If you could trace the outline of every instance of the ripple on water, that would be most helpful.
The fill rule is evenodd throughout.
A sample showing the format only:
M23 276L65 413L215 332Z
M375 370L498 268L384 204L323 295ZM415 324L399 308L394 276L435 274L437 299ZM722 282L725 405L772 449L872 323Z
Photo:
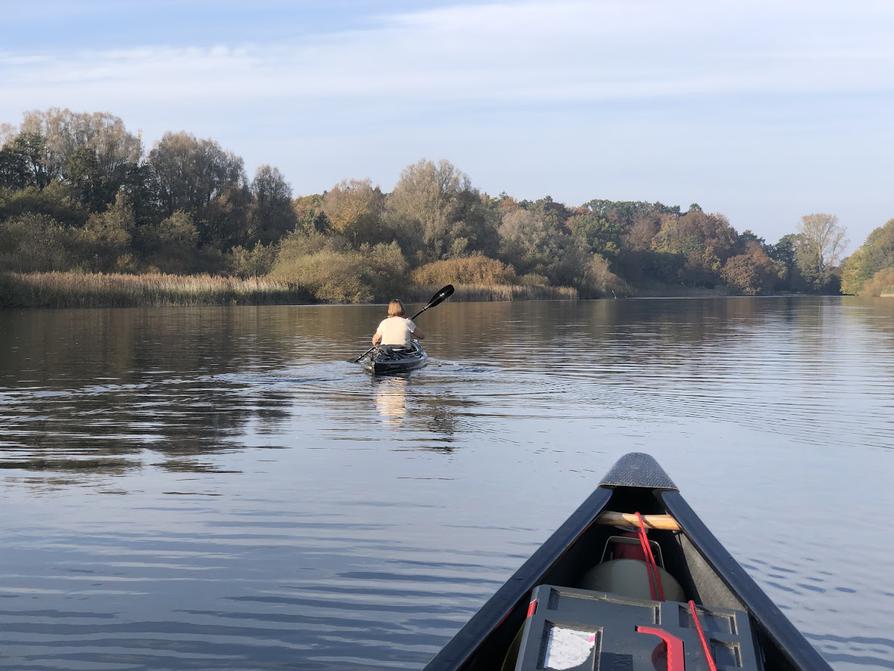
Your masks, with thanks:
M407 378L374 379L345 360L364 343L379 308L259 308L15 313L0 331L0 489L5 508L0 520L0 667L38 669L418 669L575 507L617 454L634 449L654 451L675 479L686 479L703 512L747 570L837 669L894 669L894 594L877 576L894 549L877 522L894 502L882 483L894 437L894 316L885 306L848 300L631 301L446 306L425 314L431 365Z

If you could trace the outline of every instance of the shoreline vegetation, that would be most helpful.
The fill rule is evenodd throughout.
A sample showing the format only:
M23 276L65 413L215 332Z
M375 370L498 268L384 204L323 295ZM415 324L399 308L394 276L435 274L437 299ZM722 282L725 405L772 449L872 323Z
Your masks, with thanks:
M405 168L390 193L367 179L345 179L323 192L296 196L279 169L263 164L249 180L242 159L210 139L199 139L187 132L167 133L150 148L115 115L54 109L26 113L18 126L0 123L0 307L45 306L182 305L250 303L376 303L453 283L459 300L507 300L704 295L831 294L881 295L894 293L894 219L875 230L851 256L841 262L846 232L832 213L805 214L794 231L772 244L747 229L739 233L722 214L706 212L695 202L686 208L657 202L596 199L566 205L547 196L534 200L484 193L451 162L422 160Z
M184 276L158 273L122 274L60 272L0 274L0 307L14 308L145 307L166 306L319 304L306 290L287 283L267 278L244 278L203 275ZM512 285L457 285L453 300L468 301L577 300L578 292L572 287L559 287ZM425 301L436 289L432 286L411 286L403 293L407 301Z

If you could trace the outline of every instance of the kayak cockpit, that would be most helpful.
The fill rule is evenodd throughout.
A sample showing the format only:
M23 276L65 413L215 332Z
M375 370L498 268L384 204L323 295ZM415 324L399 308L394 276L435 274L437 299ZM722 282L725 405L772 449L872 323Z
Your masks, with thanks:
M391 374L408 372L422 367L427 364L428 356L421 344L414 340L410 345L405 347L388 345L381 345L375 348L363 361L363 365L366 370L375 374Z

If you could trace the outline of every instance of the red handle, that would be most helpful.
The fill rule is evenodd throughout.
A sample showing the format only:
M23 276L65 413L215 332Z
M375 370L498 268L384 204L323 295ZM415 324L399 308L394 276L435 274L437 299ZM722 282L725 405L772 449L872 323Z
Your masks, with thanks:
M642 626L637 626L635 632L657 636L663 641L667 649L667 671L685 671L685 661L683 641L661 629L657 628Z

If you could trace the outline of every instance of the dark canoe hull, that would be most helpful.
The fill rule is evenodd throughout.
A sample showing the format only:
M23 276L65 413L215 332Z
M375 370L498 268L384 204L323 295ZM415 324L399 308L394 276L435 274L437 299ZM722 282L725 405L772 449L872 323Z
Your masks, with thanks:
M423 348L418 342L414 342L413 351L406 356L395 357L384 356L377 351L363 361L364 368L369 372L375 375L383 375L407 373L425 366L428 360L427 354Z
M591 563L590 558L598 556L612 528L596 524L597 517L604 511L638 511L644 514L670 514L682 528L680 532L650 530L649 537L661 546L666 567L680 581L688 596L702 606L742 610L749 614L757 644L763 654L765 669L784 671L832 671L830 667L794 626L725 549L685 501L672 481L650 455L631 453L619 460L594 492L571 516L517 571L424 668L428 671L479 671L500 669L506 652L524 621L532 589L539 584L571 585Z

